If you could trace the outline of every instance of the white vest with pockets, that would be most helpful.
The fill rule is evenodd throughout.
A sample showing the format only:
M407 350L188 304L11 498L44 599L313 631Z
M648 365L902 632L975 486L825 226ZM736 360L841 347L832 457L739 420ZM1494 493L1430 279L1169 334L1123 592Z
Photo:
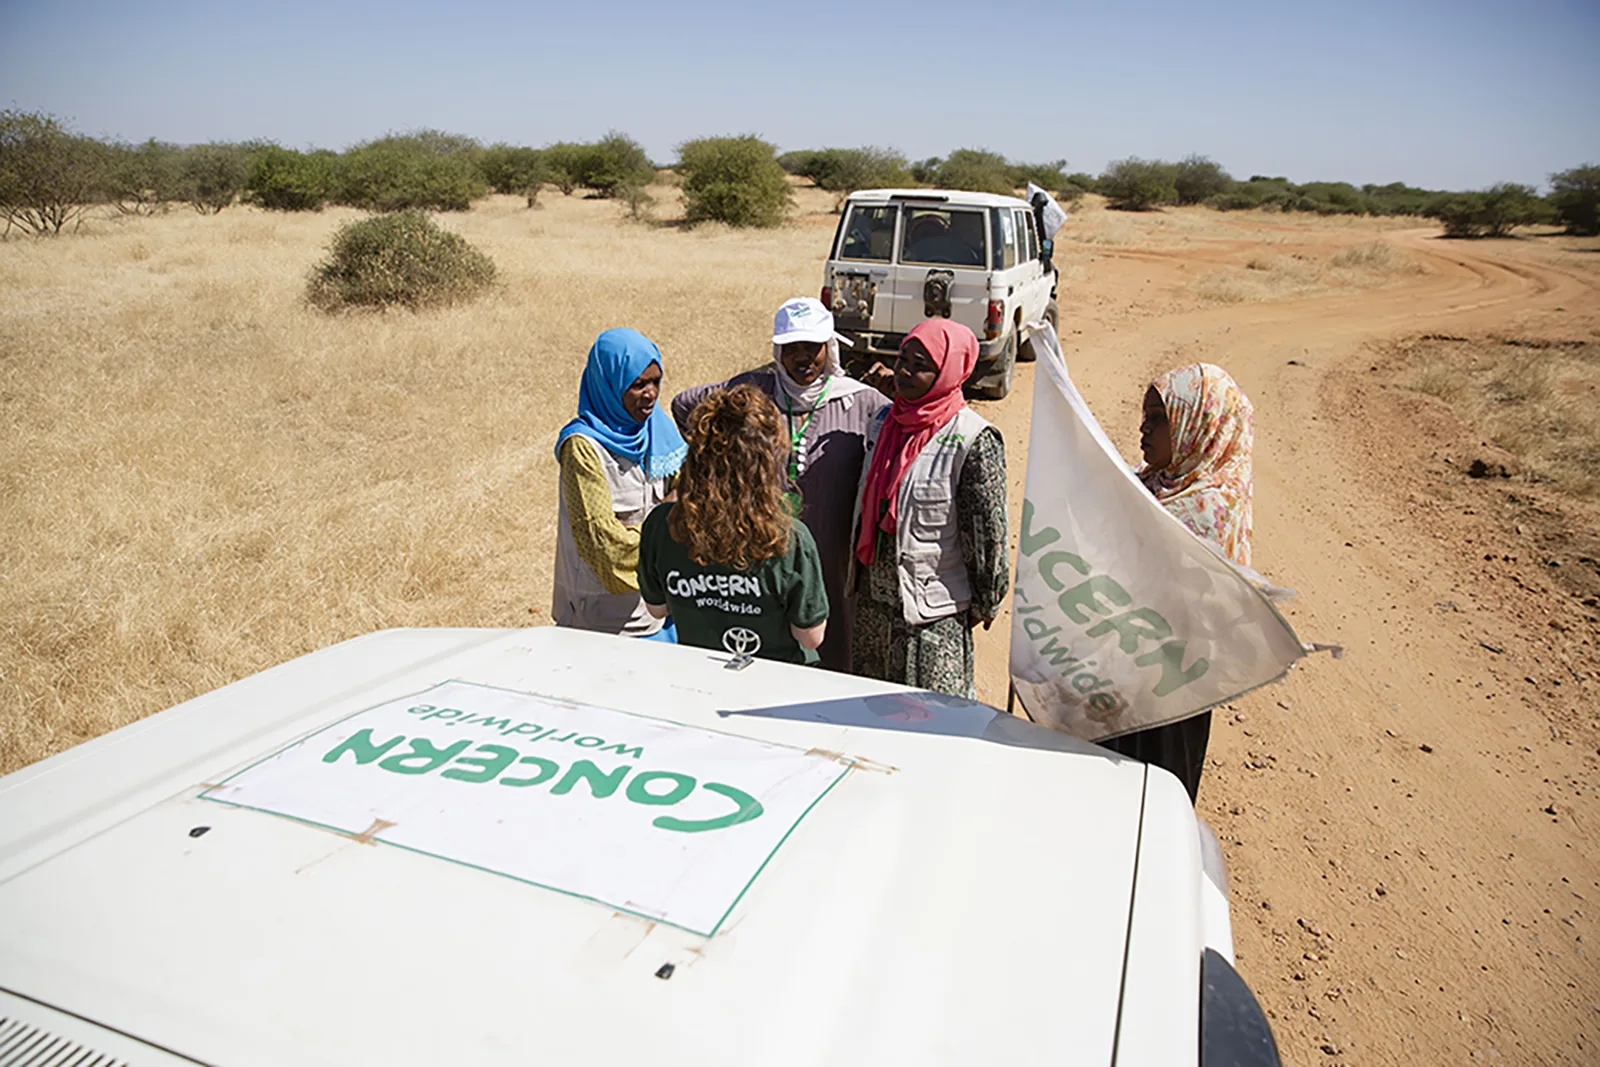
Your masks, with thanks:
M562 493L559 506L558 537L552 595L552 620L557 625L631 636L644 636L658 632L663 622L650 615L638 592L616 594L608 592L588 564L581 558L571 532L567 500ZM665 479L650 479L642 466L619 458L593 439L585 438L601 459L611 494L616 517L623 525L638 527L664 496Z
M991 425L969 407L964 407L948 422L942 426L911 464L900 484L897 501L896 552L902 606L907 624L922 625L965 612L971 601L970 580L961 548L956 512L956 489L967 456L977 435ZM873 453L888 412L886 408L868 430L866 459L863 464L863 480L870 469ZM857 494L857 522L863 521L861 492Z

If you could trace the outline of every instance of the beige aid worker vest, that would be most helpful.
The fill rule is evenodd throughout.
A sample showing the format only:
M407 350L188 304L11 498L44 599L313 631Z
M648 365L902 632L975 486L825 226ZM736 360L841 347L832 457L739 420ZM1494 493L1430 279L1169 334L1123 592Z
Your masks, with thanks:
M581 558L571 532L567 500L563 491L560 496L557 545L551 614L556 625L630 636L646 636L658 632L663 622L650 615L637 591L618 594L608 592L588 564ZM664 479L650 479L642 466L620 458L592 439L587 440L602 460L617 519L625 525L637 527L664 496Z
M910 466L898 489L896 540L898 576L905 619L909 625L922 625L967 611L971 597L970 581L960 544L955 497L960 475L973 441L990 423L966 406L935 433ZM869 426L861 486L857 493L854 528L859 533L864 485L875 447L888 413L887 407Z

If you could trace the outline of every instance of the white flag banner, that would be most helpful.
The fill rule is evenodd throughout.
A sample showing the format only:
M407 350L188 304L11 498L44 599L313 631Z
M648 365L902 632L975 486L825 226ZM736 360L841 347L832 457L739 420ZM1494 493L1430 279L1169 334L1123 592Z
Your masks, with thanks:
M1067 213L1047 191L1030 181L1025 190L1027 199L1031 205L1036 194L1043 194L1046 200L1042 214L1043 238L1052 238L1065 224L1068 219Z
M1086 740L1101 740L1186 718L1276 679L1309 650L1267 599L1270 591L1228 560L1216 546L1195 536L1152 497L1120 457L1072 383L1054 330L1045 323L1031 333L1038 357L1015 591L1010 661L1013 689L1030 718Z

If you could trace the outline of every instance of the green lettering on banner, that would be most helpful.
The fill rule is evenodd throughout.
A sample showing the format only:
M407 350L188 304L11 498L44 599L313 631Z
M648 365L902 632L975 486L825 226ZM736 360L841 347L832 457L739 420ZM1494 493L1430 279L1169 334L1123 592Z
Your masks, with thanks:
M533 766L538 769L538 773L532 777L519 779L505 778L501 779L499 784L514 787L526 787L540 784L555 776L560 770L559 765L553 761L534 756L521 757L519 763Z
M1022 522L1019 545L1021 553L1025 556L1031 556L1038 550L1060 539L1060 532L1048 526L1035 535L1031 530L1034 513L1034 504L1025 498L1022 513Z
M615 753L624 758L643 758L643 751L642 746L632 747L625 747L621 742L601 749L601 752Z
M592 795L598 798L608 797L615 792L631 769L631 765L623 765L609 772L603 771L595 764L587 760L579 760L573 763L561 780L551 789L552 794L563 795L570 792L580 779L588 781Z
M343 753L349 752L353 754L358 764L365 764L376 760L405 739L403 734L381 744L374 744L372 740L372 730L368 728L357 732L323 756L323 763L335 763Z
M1160 641L1172 635L1172 628L1163 617L1152 609L1139 608L1101 621L1087 631L1087 636L1093 638L1103 636L1114 631L1118 634L1118 643L1124 653L1132 654L1138 650L1141 639Z
M1062 593L1058 600L1058 607L1071 620L1081 625L1090 622L1090 616L1084 613L1085 608L1102 615L1110 615L1110 608L1103 606L1097 598L1103 597L1114 606L1125 607L1132 603L1132 598L1121 585L1107 575L1096 575Z
M1210 663L1204 658L1197 658L1187 670L1182 669L1182 661L1187 642L1181 640L1169 642L1154 650L1136 658L1133 662L1139 666L1160 666L1161 676L1153 691L1155 696L1163 697L1203 676L1207 671Z
M659 828L676 832L695 833L721 829L729 827L758 818L764 811L762 805L753 797L734 787L719 783L710 782L702 784L702 788L728 798L737 805L736 810L726 815L707 820L681 820L665 814L653 820L653 825Z
M508 717L495 719L488 715L484 715L475 720L471 719L466 720L463 724L484 726L490 729L496 729L503 730L509 727L510 721Z
M441 777L474 783L486 783L492 780L516 761L519 752L513 748L495 745L480 745L474 752L489 754L485 756L468 756L457 759L455 764L479 768L471 771L458 769L454 766L444 771Z
M1030 640L1038 641L1058 632L1063 628L1059 626L1050 627L1041 619L1029 617L1023 620L1024 629ZM1022 609L1036 611L1043 609L1036 607L1031 609Z
M1074 689L1080 694L1086 695L1113 684L1113 679L1101 679L1091 673L1080 673L1071 678L1071 683Z
M1040 559L1039 564L1041 575L1053 592L1061 592L1065 583L1055 575L1055 568L1063 562L1078 571L1079 575L1087 575L1090 569L1088 564L1080 557L1074 554L1062 551L1048 553Z
M411 775L425 774L437 769L466 750L471 741L463 740L441 749L425 738L410 738L411 751L404 755L390 756L379 763L380 768L396 773Z
M1039 655L1043 658L1048 658L1051 666L1059 668L1068 664L1075 665L1080 662L1072 653L1070 648L1059 644L1058 639L1052 635L1049 641L1038 649Z
M433 711L435 706L431 705L419 705L407 708L407 713L412 714L420 714Z
M639 774L630 780L626 793L628 799L636 804L659 806L668 806L676 804L687 798L696 786L696 779L688 775L663 771L648 771ZM674 783L673 788L666 793L658 794L649 792L648 785L656 781L670 781Z

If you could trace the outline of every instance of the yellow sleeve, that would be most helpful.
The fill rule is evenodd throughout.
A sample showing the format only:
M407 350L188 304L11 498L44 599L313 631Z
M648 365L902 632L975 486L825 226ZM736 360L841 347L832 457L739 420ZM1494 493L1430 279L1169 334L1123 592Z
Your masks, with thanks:
M625 526L616 516L610 489L596 446L580 434L570 437L563 443L559 459L561 474L561 490L566 502L569 525L579 557L592 569L607 592L617 594L638 591L637 574L640 538L640 528Z

